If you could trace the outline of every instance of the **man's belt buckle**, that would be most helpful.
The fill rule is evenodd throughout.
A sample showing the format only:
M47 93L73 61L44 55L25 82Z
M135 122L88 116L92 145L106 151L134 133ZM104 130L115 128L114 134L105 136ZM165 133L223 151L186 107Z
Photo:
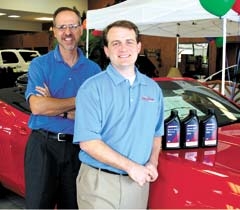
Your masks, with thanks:
M57 136L57 140L60 142L65 142L66 140L60 138L61 135L64 135L64 133L58 133Z

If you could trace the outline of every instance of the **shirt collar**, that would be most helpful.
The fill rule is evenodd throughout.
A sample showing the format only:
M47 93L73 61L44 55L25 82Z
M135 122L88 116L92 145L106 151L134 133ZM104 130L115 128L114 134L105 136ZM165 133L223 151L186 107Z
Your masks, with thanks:
M106 70L108 74L115 84L116 85L118 85L126 80L126 78L125 78L116 70L115 69L110 63L107 68L106 69ZM145 85L147 84L146 79L144 74L140 73L137 67L135 67L136 77L134 82L134 86L137 85L141 85L139 84Z
M64 61L61 54L60 55L59 45L57 45L54 50L54 56L56 60L56 61L60 62L64 62ZM79 48L77 48L78 53L79 57L77 62L78 64L83 63L86 58L83 53L81 49Z

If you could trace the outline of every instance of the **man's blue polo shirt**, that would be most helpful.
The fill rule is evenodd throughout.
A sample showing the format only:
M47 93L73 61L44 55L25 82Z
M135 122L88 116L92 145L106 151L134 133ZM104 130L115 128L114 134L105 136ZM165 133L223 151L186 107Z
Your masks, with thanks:
M44 82L48 87L52 97L57 98L64 98L75 97L79 88L84 81L88 78L100 72L101 70L99 66L85 57L79 48L78 51L79 58L77 62L73 67L69 67L63 60L61 55L59 51L58 45L54 50L46 54L36 58L32 60L28 72L28 83L25 95L27 101L32 94L37 94L36 89L35 91L36 86L40 86L44 87ZM29 127L32 129L43 129L48 130L54 132L61 132L66 133L73 134L74 121L69 119L65 119L59 116L51 116L35 115L31 114L29 121Z
M136 68L136 78L132 86L130 84L128 80L122 77L110 64L106 71L94 76L86 81L79 89L76 99L76 115L74 131L74 143L96 139L101 139L113 149L132 160L143 165L148 161L152 150L153 142L153 137L164 135L163 97L161 89L156 82L142 74ZM80 160L85 163L92 166L106 169L120 173L123 173L123 171L113 168L98 161L90 156L85 151L80 151Z

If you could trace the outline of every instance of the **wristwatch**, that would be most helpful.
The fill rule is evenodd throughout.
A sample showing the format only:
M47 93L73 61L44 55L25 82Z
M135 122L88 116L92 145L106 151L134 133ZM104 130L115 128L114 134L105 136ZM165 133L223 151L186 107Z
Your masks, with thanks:
M68 112L64 112L63 114L63 118L67 118L68 114Z

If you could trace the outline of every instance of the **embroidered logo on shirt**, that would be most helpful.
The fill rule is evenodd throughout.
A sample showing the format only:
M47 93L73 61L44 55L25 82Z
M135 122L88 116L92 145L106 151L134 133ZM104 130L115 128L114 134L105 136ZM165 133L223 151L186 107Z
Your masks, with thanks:
M155 99L147 96L142 96L142 100L150 102L155 102Z

